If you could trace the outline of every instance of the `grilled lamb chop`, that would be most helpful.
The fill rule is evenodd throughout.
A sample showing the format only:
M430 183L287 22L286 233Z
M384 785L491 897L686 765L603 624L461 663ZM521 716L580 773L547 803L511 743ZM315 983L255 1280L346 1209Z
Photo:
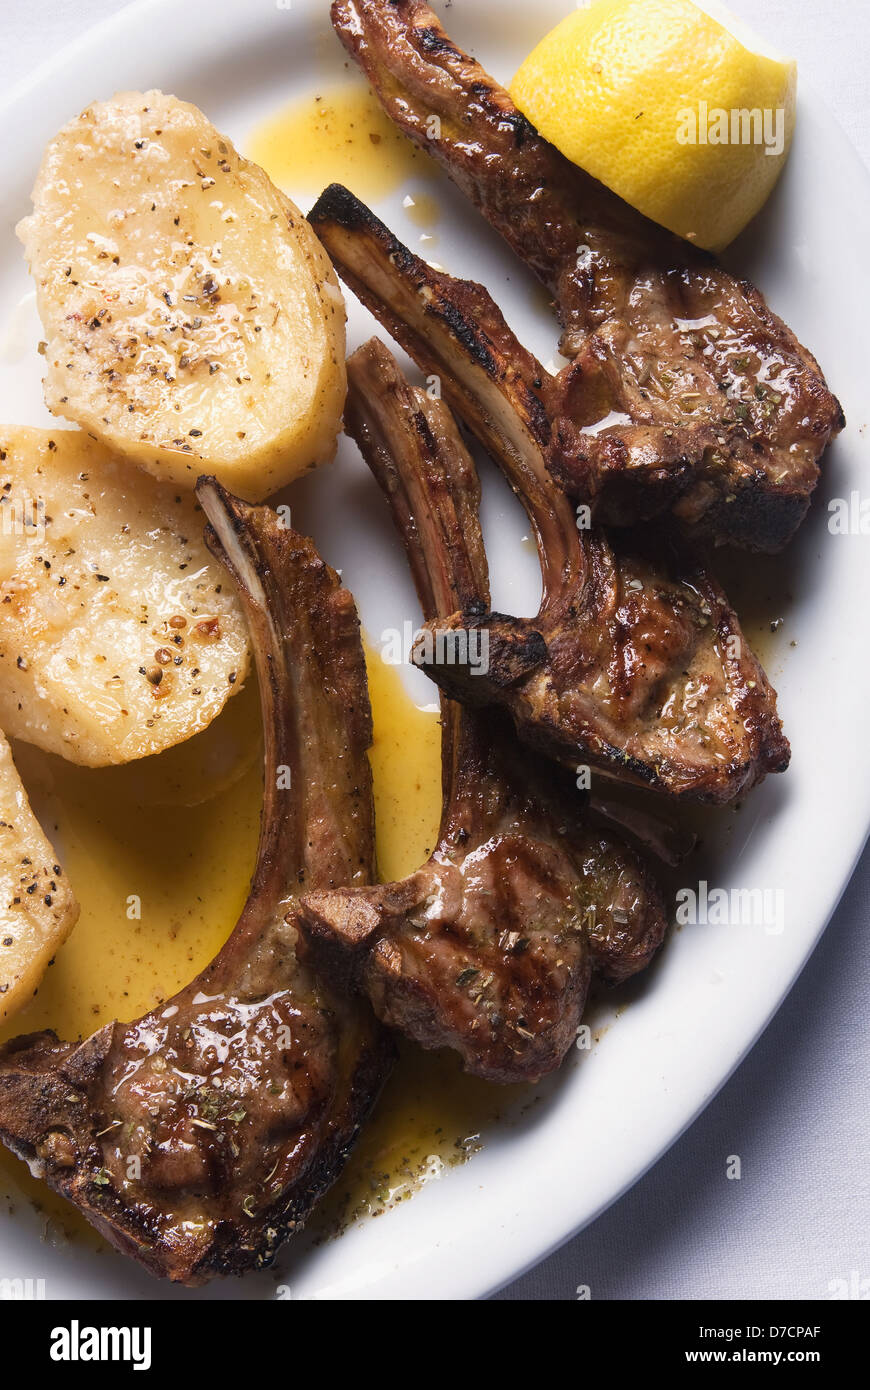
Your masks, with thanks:
M495 1082L534 1081L558 1065L577 1034L592 973L617 982L643 968L660 945L666 924L660 895L641 860L620 841L588 820L571 782L519 748L501 714L472 712L442 700L443 812L437 847L426 864L400 884L314 892L302 899L302 929L327 956L349 959L356 981L368 994L379 1017L427 1047L449 1046L459 1052L467 1071ZM375 340L350 358L346 423L386 495L409 558L425 616L436 621L459 606L488 605L488 573L478 515L479 487L476 472L445 405L410 387L383 346Z
M846 422L815 361L750 283L726 272L713 257L648 221L546 143L480 65L453 44L423 0L333 0L332 21L347 50L358 61L393 121L432 155L554 295L563 327L562 350L572 360L546 393L555 425L547 459L553 475L573 498L592 505L603 522L622 525L670 508L690 533L769 552L785 545L806 513L825 446Z
M397 241L363 204L339 185L324 192L309 216L342 278L427 373L436 375L449 402L500 465L525 506L537 538L544 581L542 608L532 621L489 613L477 603L438 621L439 630L487 633L489 664L486 674L473 674L470 663L439 661L437 644L420 642L414 656L449 696L473 704L501 704L509 710L521 738L571 767L587 763L614 777L690 799L725 803L789 762L789 748L776 713L775 696L720 587L698 561L665 538L589 527L551 483L544 464L552 426L540 394L545 371L517 342L485 288L432 270Z
M365 673L354 601L309 542L280 524L275 512L238 502L212 480L203 480L198 495L211 522L206 541L239 585L256 653L266 734L265 797L258 860L248 901L230 938L212 964L174 998L131 1024L110 1023L84 1042L66 1043L49 1031L17 1039L0 1050L0 1137L89 1219L111 1243L157 1275L190 1284L267 1265L337 1175L390 1067L392 1046L364 1000L351 998L297 957L293 899L303 889L369 882L373 876L373 810L367 752L371 730Z

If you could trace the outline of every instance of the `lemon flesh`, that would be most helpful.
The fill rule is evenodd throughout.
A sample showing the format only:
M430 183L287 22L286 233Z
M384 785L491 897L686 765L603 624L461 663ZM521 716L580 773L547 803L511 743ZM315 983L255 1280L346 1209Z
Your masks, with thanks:
M590 7L573 12L545 37L520 67L509 89L514 102L543 135L566 156L645 215L695 244L717 252L735 238L765 203L787 159L795 120L796 64L750 51L725 27L688 0L596 0Z

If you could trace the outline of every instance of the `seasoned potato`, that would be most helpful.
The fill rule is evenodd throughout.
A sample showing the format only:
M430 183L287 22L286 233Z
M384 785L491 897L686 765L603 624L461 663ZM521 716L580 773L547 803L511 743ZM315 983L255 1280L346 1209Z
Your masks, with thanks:
M37 287L37 301L47 337L45 395L48 407L162 478L192 487L200 473L212 472L232 491L250 500L262 500L304 470L333 457L345 393L345 308L331 263L305 219L259 167L243 159L196 107L156 91L123 94L90 107L64 128L48 147L33 191L34 211L18 228Z
M0 733L0 1024L31 999L51 959L70 933L79 915L79 906L58 863L55 854L32 811L26 793L14 765L8 742Z
M0 427L0 725L7 734L90 766L130 761L174 745L209 725L244 679L248 668L247 630L240 604L220 565L207 552L202 537L204 518L192 496L135 471L82 432Z

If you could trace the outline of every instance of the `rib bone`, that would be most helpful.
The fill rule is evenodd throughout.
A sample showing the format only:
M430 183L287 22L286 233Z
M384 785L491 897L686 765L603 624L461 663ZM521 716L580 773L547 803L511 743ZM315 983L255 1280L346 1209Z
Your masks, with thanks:
M308 894L303 900L303 929L331 956L350 958L355 976L380 1017L427 1047L450 1046L459 1052L468 1071L496 1082L534 1080L558 1065L577 1034L592 973L621 981L646 965L661 941L666 923L660 896L642 861L620 840L590 824L571 782L518 747L500 714L478 714L443 700L443 811L437 847L427 863L401 883ZM479 487L476 472L445 405L409 387L387 350L375 340L350 358L346 423L387 497L412 568L425 616L436 623L458 606L488 605L488 574L478 515Z
M612 777L688 799L725 803L789 763L789 749L776 712L775 696L721 588L692 554L651 531L606 533L592 525L551 485L544 462L552 425L540 393L545 370L516 340L484 287L434 271L402 245L364 205L340 185L330 187L309 215L343 279L426 373L439 377L444 396L499 464L525 506L537 538L544 583L542 608L532 621L488 613L478 605L439 623L442 630L487 632L489 671L473 675L468 664L439 662L431 643L421 643L414 657L448 694L469 704L501 704L509 711L522 738L572 768L585 763Z

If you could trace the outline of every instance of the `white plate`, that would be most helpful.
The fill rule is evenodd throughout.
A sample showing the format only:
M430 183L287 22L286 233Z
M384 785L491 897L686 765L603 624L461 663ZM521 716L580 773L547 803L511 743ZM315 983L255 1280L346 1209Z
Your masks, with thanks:
M810 954L856 863L870 823L870 748L864 731L870 661L862 633L870 606L866 537L829 534L827 502L866 487L870 457L865 413L870 197L864 168L817 97L802 91L796 143L784 179L761 219L731 253L819 358L845 409L850 427L826 458L817 504L781 566L791 594L784 625L765 653L793 749L792 768L755 792L717 845L707 876L715 886L785 891L785 928L781 935L746 926L692 926L673 936L644 988L582 1063L577 1053L530 1117L496 1135L479 1155L379 1219L352 1227L342 1238L285 1260L293 1298L474 1298L498 1288L591 1220L641 1176L706 1105L769 1021ZM45 141L81 107L118 89L158 86L195 102L243 148L254 123L289 100L326 86L343 74L344 52L330 36L325 0L293 0L289 9L266 0L138 0L54 59L0 107L5 163L0 183L4 222L0 244L0 326L10 324L29 285L13 226L29 205L29 192ZM403 559L375 490L351 447L345 443L339 463L297 490L295 521L310 531L355 593L368 630L377 633L418 615ZM273 1275L191 1291L164 1288L122 1257L39 1244L39 1218L22 1211L0 1214L0 1275L45 1277L49 1297L273 1298ZM485 281L519 334L546 362L555 350L555 327L523 269L445 182L437 257L451 271ZM455 0L445 16L449 31L501 79L508 78L534 41L566 11L567 0L506 7L502 0ZM535 612L538 586L536 563L521 539L527 529L517 505L498 479L487 476L485 515L497 605L504 611ZM28 350L16 361L16 332L0 337L0 419L45 424L34 312L25 305L19 326ZM402 213L402 191L381 201L376 210L413 246L421 233ZM373 329L355 305L349 329L352 347ZM432 699L431 687L414 672L420 703Z

